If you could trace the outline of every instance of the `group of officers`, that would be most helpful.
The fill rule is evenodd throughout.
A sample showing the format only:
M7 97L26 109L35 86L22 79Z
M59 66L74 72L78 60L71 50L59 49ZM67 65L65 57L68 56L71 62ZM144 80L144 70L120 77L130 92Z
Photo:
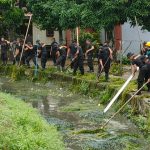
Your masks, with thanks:
M76 75L76 73L78 69L79 68L81 75L84 75L85 70L84 69L84 60L87 60L87 64L89 69L88 72L94 72L94 67L93 63L94 59L94 49L95 49L90 40L88 38L85 42L85 54L83 51L81 47L78 43L77 40L73 40L69 47L69 48L64 44L63 43L59 44L55 41L55 38L53 38L51 45L50 53L54 66L57 66L60 71L64 71L65 69L65 64L68 57L70 59L70 63L69 68L70 66L73 71L73 75ZM33 46L31 42L27 42L24 46L24 42L21 38L15 42L15 47L13 51L13 55L14 59L13 60L13 64L20 64L27 65L29 68L31 59L35 65L39 68L38 62L38 58L41 58L41 66L43 70L46 68L46 65L48 57L47 49L45 44L39 40L37 40L35 46L34 44ZM98 74L100 75L103 70L105 71L105 76L107 82L109 78L109 73L110 65L112 58L112 51L109 46L107 42L105 42L104 45L101 45L98 54ZM7 65L7 54L8 48L11 44L11 43L3 38L1 38L1 43L0 41L1 49L1 58L3 65Z
M94 47L89 39L88 38L85 42L85 54L83 51L81 47L78 43L77 40L72 41L72 42L69 47L69 48L64 44L63 43L59 44L55 41L54 37L53 40L51 44L50 55L52 59L54 66L58 66L56 67L61 71L63 71L67 68L65 68L65 64L68 57L70 60L70 64L66 67L70 67L73 71L73 75L76 75L76 73L78 69L79 68L81 75L84 75L84 60L87 60L87 65L89 69L88 72L94 72L93 57L94 59ZM48 55L47 51L46 46L44 43L39 40L37 40L35 46L34 44L33 46L31 42L27 42L24 46L24 41L20 39L16 41L15 46L13 53L13 64L20 64L27 65L29 68L31 59L36 67L39 68L38 62L38 58L41 58L41 66L43 70L46 68L46 64L48 59ZM138 81L138 89L140 89L144 83L148 81L150 77L150 42L145 42L140 54L138 55L133 54L135 53L130 52L127 54L127 58L131 61L132 74L134 75L137 70L138 67L139 69L139 73L137 81ZM109 72L111 64L111 62L113 58L113 52L108 43L109 42L106 42L102 45L100 45L97 56L98 60L98 69L97 77L99 77L104 70L105 74L105 80L108 81L109 79ZM0 47L1 45L1 58L3 65L7 65L7 55L8 47L11 43L3 38L1 38ZM148 90L150 93L150 83L147 84ZM140 90L138 94L142 94Z

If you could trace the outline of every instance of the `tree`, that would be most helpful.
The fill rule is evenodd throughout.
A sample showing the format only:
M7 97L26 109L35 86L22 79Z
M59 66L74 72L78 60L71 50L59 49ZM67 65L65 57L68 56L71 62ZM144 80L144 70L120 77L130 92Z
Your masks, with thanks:
M42 29L47 29L51 28L56 30L69 29L73 29L78 26L82 28L92 28L99 31L102 27L103 28L111 34L109 35L113 35L112 32L111 32L116 24L124 24L124 22L130 21L131 25L135 25L135 16L136 16L139 24L143 26L144 29L146 29L150 30L150 22L148 18L150 17L150 1L146 0L91 0L56 0L38 0L36 1L32 0L28 0L29 5L33 13L35 23Z
M12 38L16 29L21 25L23 20L24 16L22 9L21 9L17 7L15 7L15 1L11 0L1 0L0 3L0 23L1 21L0 28L0 35L4 35L10 38Z

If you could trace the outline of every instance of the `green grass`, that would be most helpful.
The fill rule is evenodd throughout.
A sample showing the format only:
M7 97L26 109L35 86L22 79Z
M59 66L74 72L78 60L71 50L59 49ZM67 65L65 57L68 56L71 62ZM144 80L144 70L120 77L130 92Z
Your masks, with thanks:
M37 111L29 106L25 103L18 99L8 94L0 93L0 145L0 149L9 150L62 150L64 149L64 145L55 127L51 126L39 115Z

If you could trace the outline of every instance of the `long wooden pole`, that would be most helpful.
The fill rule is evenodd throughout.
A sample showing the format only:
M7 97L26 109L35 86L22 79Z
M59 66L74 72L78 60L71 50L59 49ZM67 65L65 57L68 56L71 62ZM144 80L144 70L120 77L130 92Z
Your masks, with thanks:
M77 43L79 46L79 27L76 28L77 39Z
M101 128L102 130L115 116L119 113L120 113L121 110L132 100L134 96L138 94L136 93L139 93L144 87L146 85L150 82L148 81L138 90L136 90L138 91L134 93L134 95L132 95L132 97L128 99L124 105L114 114L106 121L107 122L103 124Z
M21 54L20 57L19 66L20 66L22 58L25 45L28 33L31 21L32 17L32 14L28 15L26 15L30 17L29 20L27 28L25 37L24 42L22 48Z
M135 21L137 29L140 42L140 51L141 49L142 39L141 38L139 28L136 16L135 17Z

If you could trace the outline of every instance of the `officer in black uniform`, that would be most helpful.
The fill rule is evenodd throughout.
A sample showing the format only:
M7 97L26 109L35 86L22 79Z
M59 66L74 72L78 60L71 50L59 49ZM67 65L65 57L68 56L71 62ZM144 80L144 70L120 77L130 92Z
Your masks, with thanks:
M42 41L41 43L41 64L43 71L46 67L47 59L47 51L46 46Z
M93 61L93 56L94 46L92 46L91 41L87 39L86 42L86 53L85 54L87 58L87 65L88 63L89 71L87 72L94 72Z
M74 66L73 75L76 75L76 72L78 68L79 68L81 75L84 75L84 69L83 64L84 66L83 60L84 62L84 57L82 49L80 46L77 46L75 47L76 49L75 48L76 52L72 61L74 62Z
M69 47L67 54L67 59L70 55L71 63L71 69L75 68L74 67L74 65L73 61L72 61L75 56L76 52L77 42L77 40L74 40Z
M9 43L11 43L3 38L1 38L1 45L0 43L1 47L1 58L3 65L7 65L8 56L7 55L8 50L9 46Z
M33 45L33 47L32 58L30 59L32 59L35 66L37 66L37 68L39 68L38 61L39 54L41 50L41 47L40 40L37 40L35 45Z
M109 47L106 41L102 47L100 47L99 54L98 62L99 60L98 64L99 62L98 69L98 78L104 69L105 75L105 80L108 81L109 77L109 73L111 62L112 58L113 60L112 51Z
M16 63L16 61L18 65L19 64L21 52L22 52L23 40L19 39L21 40L17 41L15 48L14 56L13 65L17 64Z
M53 64L56 65L56 53L58 49L58 44L55 40L55 38L53 38L53 42L51 44L50 56L52 57Z
M57 59L56 62L56 66L57 66L59 70L64 71L65 64L66 60L67 52L67 46L66 48L65 44L61 44L59 47L59 48L56 53L57 57L56 55Z
M33 57L33 46L31 42L27 42L29 43L25 44L24 52L24 56L26 65L30 68L30 61Z
M134 55L134 53L129 52L127 55L128 58L131 62L132 74L134 75L137 70L137 67L139 67L139 73L137 81L138 83L138 88L139 90L142 86L145 80L146 83L150 77L150 63L148 59L146 59L148 58L142 55ZM150 83L147 84L148 90L150 93ZM140 95L141 94L141 90L138 94Z

